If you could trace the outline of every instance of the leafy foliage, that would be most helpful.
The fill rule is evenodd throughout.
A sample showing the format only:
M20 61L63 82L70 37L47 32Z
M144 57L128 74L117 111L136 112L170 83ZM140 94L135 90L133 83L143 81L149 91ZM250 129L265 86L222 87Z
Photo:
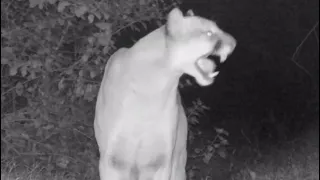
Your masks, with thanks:
M92 123L95 100L106 61L110 55L115 49L113 36L128 28L138 32L137 24L145 26L145 22L154 21L160 25L169 10L177 2L173 0L142 0L138 1L130 0L118 0L106 1L94 0L90 1L82 0L31 0L27 1L19 0L14 1L4 0L1 4L1 120L1 151L3 163L11 156L24 164L31 164L37 161L50 172L57 168L62 170L68 168L72 169L76 172L85 172L89 174L96 174L96 145L93 134Z

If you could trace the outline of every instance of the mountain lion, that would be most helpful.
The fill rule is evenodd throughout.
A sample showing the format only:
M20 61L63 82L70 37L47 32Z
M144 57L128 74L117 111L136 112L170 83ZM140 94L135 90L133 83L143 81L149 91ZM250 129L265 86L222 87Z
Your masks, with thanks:
M199 85L204 86L211 85L219 72L214 72L216 65L207 58L210 54L220 56L220 61L224 62L233 51L236 45L236 40L230 35L221 30L215 22L195 15L189 10L185 17L179 9L175 8L168 15L166 24L143 37L130 48L121 48L111 56L107 64L97 99L94 125L95 135L100 151L99 171L101 180L186 180L186 174L185 169L187 156L186 147L188 129L186 116L182 106L178 89L179 78L185 73L193 77Z

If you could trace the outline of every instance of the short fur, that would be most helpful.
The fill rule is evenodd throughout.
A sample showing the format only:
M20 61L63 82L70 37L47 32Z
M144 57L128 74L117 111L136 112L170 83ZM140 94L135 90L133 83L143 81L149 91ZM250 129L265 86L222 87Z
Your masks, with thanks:
M141 39L132 48L122 48L112 55L107 64L97 99L94 125L95 135L99 147L100 155L99 170L101 180L186 180L185 168L187 156L186 146L188 129L186 116L182 106L178 89L179 78L184 73L193 76L200 85L205 86L211 84L214 78L212 74L215 68L214 63L208 60L206 56L213 54L220 55L223 61L233 50L236 44L234 38L221 30L214 22L194 15L190 11L185 17L180 10L176 8L169 13L167 23L163 26L155 30ZM216 50L217 42L220 47Z

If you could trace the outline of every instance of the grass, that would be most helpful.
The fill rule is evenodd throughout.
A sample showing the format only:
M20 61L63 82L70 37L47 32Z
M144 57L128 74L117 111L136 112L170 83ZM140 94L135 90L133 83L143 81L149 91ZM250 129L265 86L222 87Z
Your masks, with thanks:
M271 146L267 149L262 149L258 152L252 147L244 146L236 148L242 153L230 155L225 159L216 156L211 159L209 163L204 163L202 157L190 157L188 162L188 167L195 167L196 171L193 169L188 172L189 176L191 173L193 177L188 179L193 180L255 180L319 180L319 125L313 125L310 129L303 137L298 138L291 142L284 143L281 147L277 146ZM60 168L55 163L42 164L35 162L30 167L22 164L22 158L18 159L10 157L1 157L1 180L90 180L97 180L97 168L79 167L85 165L77 164L78 167ZM194 138L199 139L197 146L201 148L206 147L206 143L212 136L212 132L204 130L202 134ZM196 148L196 144L189 147L190 152ZM189 153L190 156L193 154Z
M264 153L260 159L254 163L248 164L247 169L244 169L233 177L234 180L249 180L248 178L255 180L319 180L319 129L317 124L316 128L311 128L309 132L306 133L304 137L288 144L286 147L278 149L273 147L268 154Z
M319 180L319 130L317 128L311 130L303 137L293 142L289 143L281 148L277 147L271 147L268 150L259 152L260 156L258 157L252 154L252 157L246 157L249 161L239 160L242 158L239 158L237 164L235 160L228 162L229 167L233 163L233 169L237 169L237 171L230 171L222 164L222 160L217 158L209 164L205 164L200 161L190 161L189 165L200 167L200 174L196 176L192 179L199 180L207 180L211 179L218 180L224 180L228 179L233 180ZM1 180L79 180L79 176L86 180L97 179L96 170L88 171L85 173L74 173L75 171L70 171L58 169L54 170L51 169L36 163L31 167L19 166L17 160L9 160L9 158L2 157L1 176ZM228 172L228 176L219 175L222 168ZM237 159L235 155L233 158Z

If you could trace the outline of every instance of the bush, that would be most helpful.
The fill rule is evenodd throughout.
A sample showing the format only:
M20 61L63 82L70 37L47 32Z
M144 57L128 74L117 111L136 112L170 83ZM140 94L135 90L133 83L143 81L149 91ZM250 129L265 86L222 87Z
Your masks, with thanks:
M105 1L95 0L91 1L81 0L31 0L27 1L19 0L14 1L4 0L1 4L1 110L1 153L2 166L14 159L20 165L30 165L36 162L42 167L46 168L49 172L56 168L65 169L71 169L75 172L87 172L91 174L96 174L97 147L94 138L92 124L94 113L95 100L105 65L108 58L115 50L114 35L119 35L125 29L140 30L137 25L145 27L147 21L153 21L161 25L167 13L177 1L173 0L117 0Z

